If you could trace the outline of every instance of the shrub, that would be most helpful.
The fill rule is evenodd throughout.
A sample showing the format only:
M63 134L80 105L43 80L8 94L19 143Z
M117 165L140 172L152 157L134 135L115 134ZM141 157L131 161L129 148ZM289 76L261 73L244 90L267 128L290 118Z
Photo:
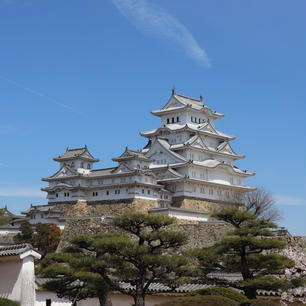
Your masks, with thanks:
M232 300L225 297L218 296L214 296L210 295L212 296L188 296L177 298L174 299L160 304L155 306L222 306L237 306L238 304L237 302Z
M222 296L238 302L240 303L248 301L247 297L235 290L229 288L221 287L209 287L211 288L198 289L200 290L193 291L186 294L188 296L194 296L201 295L205 296L210 295L218 296Z
M19 306L19 303L13 301L5 298L1 298L0 296L0 306Z

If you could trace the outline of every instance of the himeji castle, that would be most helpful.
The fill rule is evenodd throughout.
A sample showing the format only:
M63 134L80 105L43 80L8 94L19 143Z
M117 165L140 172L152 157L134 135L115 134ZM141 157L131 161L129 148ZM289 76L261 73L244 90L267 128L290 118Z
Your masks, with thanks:
M158 213L206 220L209 213L224 207L243 205L245 193L256 189L245 185L244 179L255 174L234 166L235 161L246 157L237 153L231 148L230 141L236 138L219 131L215 128L215 121L225 116L213 110L203 103L203 98L196 99L177 94L173 88L171 97L165 105L159 110L151 111L151 114L160 118L160 127L139 134L149 140L144 148L137 150L132 150L126 147L121 155L112 159L119 164L111 168L94 169L94 164L100 160L91 155L87 147L68 149L64 153L53 160L59 163L59 170L51 176L41 179L50 185L41 189L47 193L48 204L61 203L74 203L78 201L85 201L89 203L130 203L137 199L141 199L146 203L152 201L150 207L150 213Z

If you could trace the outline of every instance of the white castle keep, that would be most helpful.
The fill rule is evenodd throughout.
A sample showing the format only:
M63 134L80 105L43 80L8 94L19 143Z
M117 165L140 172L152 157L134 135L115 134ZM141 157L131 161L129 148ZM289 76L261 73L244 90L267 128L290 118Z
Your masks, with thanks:
M114 203L118 201L138 199L155 200L158 204L157 209L166 209L170 207L185 207L177 204L185 199L192 199L199 202L222 203L243 203L245 193L256 189L244 185L244 179L255 174L241 169L234 165L235 160L241 159L246 156L235 153L229 142L235 138L215 129L215 120L223 118L223 114L214 111L204 104L201 96L199 100L177 94L173 88L171 98L162 109L150 112L155 116L161 117L161 127L145 132L140 132L141 136L148 138L148 142L145 147L137 151L126 148L120 156L112 159L119 164L111 168L94 169L94 163L100 160L91 155L87 148L67 149L65 153L53 159L59 163L59 169L54 175L41 179L49 183L48 187L42 188L47 194L49 204L58 203L72 203L78 201L85 201L89 203ZM196 209L203 209L198 204Z

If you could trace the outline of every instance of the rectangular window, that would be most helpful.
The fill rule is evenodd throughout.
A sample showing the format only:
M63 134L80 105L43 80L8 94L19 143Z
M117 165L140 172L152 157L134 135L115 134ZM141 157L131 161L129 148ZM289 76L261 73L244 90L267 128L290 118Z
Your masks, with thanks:
M46 306L51 306L51 299L46 299Z
M177 117L177 122L179 122L179 117Z
M147 193L150 194L150 190L147 190Z
M193 122L193 116L191 116L191 122Z
M145 192L143 188L142 190L142 194L146 193Z
M167 124L171 123L170 122L170 119L168 117L167 119Z
M109 191L107 189L106 194L107 195L109 195Z
M209 194L212 195L213 195L213 189L209 189Z
M172 123L174 123L174 117L172 117L171 121L172 119Z

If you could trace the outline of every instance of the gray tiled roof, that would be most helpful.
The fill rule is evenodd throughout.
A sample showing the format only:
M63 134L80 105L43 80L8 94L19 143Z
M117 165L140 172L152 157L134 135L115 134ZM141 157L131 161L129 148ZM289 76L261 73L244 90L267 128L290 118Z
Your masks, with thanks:
M93 177L98 176L108 175L112 174L115 169L117 169L117 167L110 167L112 168L97 169L93 170L92 169L88 175L89 177Z
M63 211L54 205L50 205L48 204L46 205L40 205L34 206L33 204L30 208L20 213L25 214L27 214L31 212L31 211L42 212L49 212L47 211L62 213Z
M150 284L149 289L148 289L150 293L165 292L170 292L175 293L173 292L180 293L184 293L195 290L208 287L208 285L202 284L185 284L180 286L176 288L172 288L168 286L161 283L154 283ZM134 288L134 286L133 286L128 283L124 282L120 282L119 284L121 288L122 288L127 291L135 289Z
M172 288L168 286L161 283L152 283L149 287L148 292L152 294L153 293L185 293L204 288L213 287L214 285L201 284L197 283L187 283L178 287L174 288ZM265 290L257 290L257 295L264 296L279 296L281 293L277 291ZM129 291L134 289L135 287L126 282L119 282L119 286L126 291ZM44 284L53 279L47 278L40 278L36 277L36 284L39 286L43 286ZM296 297L300 297L302 295L294 294Z
M88 160L95 161L99 161L99 159L94 158L89 152L87 149L86 145L85 147L72 149L67 149L65 153L59 156L54 158L54 160L59 161L63 160L74 159L80 157L84 158Z
M32 247L30 244L24 243L26 244L17 244L8 246L0 247L0 257L11 256L18 255L23 253L27 251L32 249Z
M151 158L147 156L142 152L141 151L137 151L129 149L126 147L125 151L118 157L113 158L112 160L114 161L118 161L128 159L139 159L147 161L152 161L152 158Z

